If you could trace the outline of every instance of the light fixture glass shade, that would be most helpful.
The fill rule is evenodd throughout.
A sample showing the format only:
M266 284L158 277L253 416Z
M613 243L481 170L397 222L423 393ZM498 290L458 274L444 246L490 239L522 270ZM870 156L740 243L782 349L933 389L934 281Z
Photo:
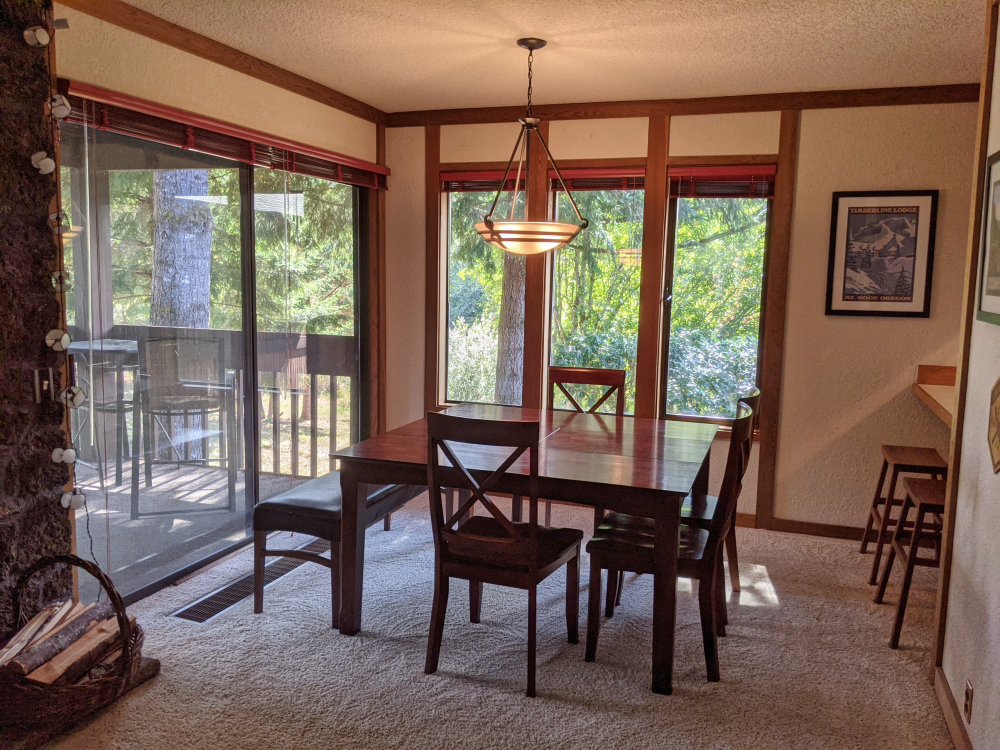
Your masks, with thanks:
M476 230L485 241L510 253L521 255L534 255L561 248L574 239L583 227L576 224L556 222L506 221L494 221L492 231L486 223L476 224Z

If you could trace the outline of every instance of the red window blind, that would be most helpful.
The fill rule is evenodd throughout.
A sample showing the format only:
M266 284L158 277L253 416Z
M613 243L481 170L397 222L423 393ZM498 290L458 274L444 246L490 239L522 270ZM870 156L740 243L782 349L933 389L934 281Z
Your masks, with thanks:
M443 172L440 174L443 192L496 192L500 187L503 176L503 171L460 171L456 172ZM504 190L512 190L516 177L516 172L512 172L504 186ZM523 176L520 182L520 189L524 190L525 186Z
M72 107L68 121L99 129L274 169L280 169L358 186L385 190L388 168L334 152L316 148L202 116L91 86L60 79L60 91L66 95Z
M668 171L670 182L670 196L685 198L707 197L726 198L771 198L774 194L775 165L747 165L736 166L670 167Z

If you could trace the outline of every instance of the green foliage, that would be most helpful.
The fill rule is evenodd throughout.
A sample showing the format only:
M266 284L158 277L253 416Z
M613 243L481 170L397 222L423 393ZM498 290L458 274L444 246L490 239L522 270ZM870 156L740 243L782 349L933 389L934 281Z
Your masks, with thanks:
M636 190L578 191L573 195L582 214L588 218L590 226L578 235L570 245L555 252L550 347L552 365L626 370L626 412L631 413L634 408L636 354L639 312L639 291L641 275L641 254L621 251L641 251L644 192ZM575 216L565 193L559 193L559 218L573 220ZM584 403L592 403L604 389L578 388Z
M667 412L730 417L734 412L736 395L752 390L756 377L762 277L768 205L765 199L678 199L673 276L667 398ZM627 373L626 411L633 411L642 239L643 191L581 191L573 194L591 226L555 255L550 349L552 365L625 369ZM492 402L494 394L503 253L480 240L473 227L489 209L493 193L452 193L449 276L448 399ZM584 403L592 403L601 390L582 388L573 393ZM559 217L573 216L566 195L559 195Z
M735 395L749 391L755 384L760 314L761 290L768 204L766 199L736 199L697 198L678 200L677 228L673 275L666 412L718 416L732 416L735 412Z
M354 223L353 188L318 178L257 168L255 172L255 192L265 197L267 210L255 211L258 327L263 331L353 335L354 305ZM132 325L149 325L153 253L153 172L149 170L117 170L109 172L114 323ZM239 170L234 168L209 169L209 193L214 224L212 254L210 328L238 330L242 327L242 298ZM64 169L63 190L68 192L69 172ZM297 196L301 196L302 216L296 215ZM283 195L290 195L288 207L284 207ZM75 238L73 247L84 240Z
M255 214L256 240L258 326L261 331L284 331L315 334L354 335L354 225L353 188L318 178L272 170L255 169L255 191L257 195L288 196L288 209L283 213L258 209ZM303 216L296 216L294 210L296 195L302 195Z

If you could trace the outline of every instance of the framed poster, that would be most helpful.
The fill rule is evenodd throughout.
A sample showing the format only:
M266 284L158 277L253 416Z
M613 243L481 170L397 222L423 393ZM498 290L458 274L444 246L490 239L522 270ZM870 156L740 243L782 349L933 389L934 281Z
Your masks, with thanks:
M938 191L934 190L896 191L835 192L833 198L826 304L826 315L845 315L911 317L929 317Z
M982 219L981 260L977 319L1000 326L1000 151L990 157L987 163L986 181L984 187L984 203Z

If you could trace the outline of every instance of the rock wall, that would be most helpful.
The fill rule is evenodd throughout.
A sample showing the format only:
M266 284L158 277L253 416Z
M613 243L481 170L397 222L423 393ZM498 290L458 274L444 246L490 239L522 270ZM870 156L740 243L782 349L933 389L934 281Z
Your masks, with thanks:
M52 175L44 176L31 164L31 155L39 150L54 155L55 143L46 104L50 94L47 48L27 46L22 31L33 26L46 26L51 13L51 0L0 0L0 237L0 641L14 628L13 590L22 572L41 556L71 551L71 528L67 511L59 504L62 488L69 478L67 466L51 462L52 448L64 446L63 406L46 395L38 405L34 393L34 369L53 367L58 372L63 359L44 344L45 333L61 324L60 305L51 279L59 261L58 248L47 218L57 185ZM30 598L32 611L44 601L69 591L72 580L70 570L54 569L38 576Z

